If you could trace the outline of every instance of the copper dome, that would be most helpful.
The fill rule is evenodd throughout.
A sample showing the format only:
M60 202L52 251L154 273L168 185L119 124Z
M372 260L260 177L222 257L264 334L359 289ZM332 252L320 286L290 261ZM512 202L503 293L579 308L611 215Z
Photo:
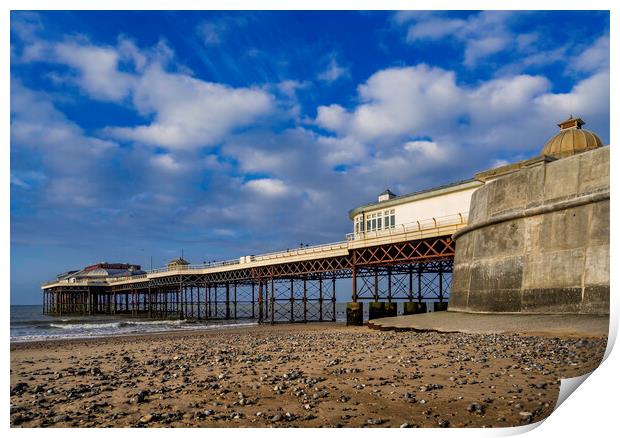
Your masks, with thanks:
M562 158L603 146L601 139L596 134L581 128L586 123L581 119L572 117L558 124L560 128L560 132L546 142L541 155L551 156L557 158Z

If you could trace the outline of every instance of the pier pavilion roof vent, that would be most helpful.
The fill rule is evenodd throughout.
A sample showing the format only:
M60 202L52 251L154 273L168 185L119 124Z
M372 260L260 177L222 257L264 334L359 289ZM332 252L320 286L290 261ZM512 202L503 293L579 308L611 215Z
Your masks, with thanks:
M388 189L385 190L385 191L378 195L378 202L381 202L389 200L397 196L397 195L392 192Z
M560 128L560 132L547 141L542 151L542 155L551 156L558 159L573 155L603 146L601 139L594 133L581 127L586 123L580 118L576 118L571 115L568 119L558 124Z
M167 266L168 270L182 269L186 266L191 264L186 260L181 257L178 258L173 260L167 263Z

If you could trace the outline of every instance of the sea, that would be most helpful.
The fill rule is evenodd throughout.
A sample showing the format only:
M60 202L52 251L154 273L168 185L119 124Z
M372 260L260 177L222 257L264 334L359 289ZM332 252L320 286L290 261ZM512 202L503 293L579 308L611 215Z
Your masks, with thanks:
M54 316L44 315L42 305L10 305L10 336L11 342L21 342L66 339L95 338L123 335L190 330L214 330L228 328L252 326L257 325L257 321L252 319L231 321L202 321L180 320L173 319L163 320L140 318L133 318L123 315L71 316ZM336 321L346 321L346 303L337 303L336 308Z

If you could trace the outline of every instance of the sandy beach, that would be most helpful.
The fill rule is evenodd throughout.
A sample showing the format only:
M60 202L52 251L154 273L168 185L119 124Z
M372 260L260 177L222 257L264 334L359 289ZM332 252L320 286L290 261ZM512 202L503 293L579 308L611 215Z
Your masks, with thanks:
M212 331L124 336L102 339L17 343L11 344L11 425L16 427L509 427L539 421L550 414L557 400L560 378L581 375L597 367L604 354L607 338L541 337L509 335L454 334L378 331L367 328L324 324L263 326Z

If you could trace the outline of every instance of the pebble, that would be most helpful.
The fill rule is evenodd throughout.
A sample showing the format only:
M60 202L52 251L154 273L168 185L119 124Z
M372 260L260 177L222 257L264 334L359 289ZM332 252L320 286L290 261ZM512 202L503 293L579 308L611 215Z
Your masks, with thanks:
M146 415L141 417L139 421L144 424L151 422L153 419L153 415L149 414Z
M449 427L450 423L480 426L479 419L468 413L483 415L486 409L496 415L487 415L487 425L514 426L549 414L553 402L549 394L570 365L570 372L581 372L599 363L606 345L605 341L594 339L582 344L573 339L524 337L509 335L487 335L378 332L346 328L334 332L311 329L215 334L217 342L208 343L198 336L178 336L173 342L157 340L134 343L124 351L71 352L63 358L53 350L47 352L47 369L25 361L27 368L11 365L11 426L42 427L54 425L73 427L132 426L156 423L173 427L199 425L208 417L212 426L244 426L264 421L285 422L287 426L325 426L384 425L389 420L404 427ZM403 401L427 405L416 426L396 410L392 418L390 409ZM142 406L127 407L127 401L137 404L148 403L166 413L135 414ZM300 414L279 411L279 406L298 407ZM205 407L222 406L218 413ZM315 425L302 422L319 418ZM462 394L458 395L458 388L468 388Z

